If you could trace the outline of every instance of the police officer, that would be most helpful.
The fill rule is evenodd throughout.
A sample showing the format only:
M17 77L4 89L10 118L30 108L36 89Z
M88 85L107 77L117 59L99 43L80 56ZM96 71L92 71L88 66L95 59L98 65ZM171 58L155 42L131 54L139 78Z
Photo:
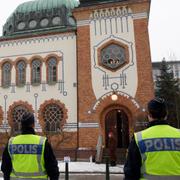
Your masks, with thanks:
M180 180L180 130L170 126L166 121L167 113L166 105L164 100L160 98L155 98L149 102L147 107L148 113L149 124L147 129L137 133L135 133L129 146L127 158L124 168L125 180L137 180L141 179L154 180Z
M23 180L48 179L48 176L52 180L58 180L59 176L59 171L57 161L55 157L51 147L46 138L41 136L35 135L34 126L34 115L31 113L25 113L22 118L21 122L21 126L22 134L15 137L11 137L3 153L1 169L3 173L5 180Z

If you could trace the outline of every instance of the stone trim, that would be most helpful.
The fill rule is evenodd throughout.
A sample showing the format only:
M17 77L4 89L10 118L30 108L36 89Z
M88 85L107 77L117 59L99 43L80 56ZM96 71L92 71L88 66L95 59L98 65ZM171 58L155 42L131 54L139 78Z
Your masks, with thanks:
M36 35L38 34L34 35L33 33L33 37L32 39L32 34L30 35L25 35L21 37L15 37L9 40L5 39L6 40L2 39L2 41L0 38L0 47L4 47L11 46L13 47L18 45L29 44L43 42L56 41L61 40L65 40L72 39L77 36L75 36L75 31L73 30L68 30L69 32L60 33L58 32L55 33L55 32L47 34L48 33L44 34L42 34ZM0 58L2 58L1 56Z
M12 114L13 110L15 107L20 105L26 107L29 111L30 112L34 113L34 111L32 105L30 105L27 101L23 101L19 100L21 101L17 101L13 103L13 104L9 106L9 109L7 113L7 119L10 126L11 127L13 127L13 119Z
M50 104L55 104L59 106L61 109L62 107L63 113L63 119L61 123L61 127L59 128L63 129L62 128L65 124L68 117L68 113L67 115L68 111L66 107L65 108L65 103L64 105L61 101L53 99L48 100L44 101L45 102L41 104L39 109L38 112L38 116L39 122L41 126L44 133L45 133L45 122L43 117L43 113L46 106Z

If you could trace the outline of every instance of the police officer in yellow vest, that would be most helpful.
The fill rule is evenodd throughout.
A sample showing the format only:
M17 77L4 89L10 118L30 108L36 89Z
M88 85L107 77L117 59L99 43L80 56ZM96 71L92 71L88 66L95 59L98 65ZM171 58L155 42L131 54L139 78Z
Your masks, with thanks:
M180 130L168 125L167 121L165 120L167 116L167 112L166 105L164 100L160 98L155 98L149 102L147 107L148 113L149 124L147 129L140 132L135 133L129 146L127 159L124 168L125 180L137 180L141 179L150 180L180 180Z
M25 113L22 118L21 123L22 134L15 137L11 137L8 144L3 153L2 160L2 164L1 168L4 175L4 180L23 180L48 179L48 176L52 180L58 180L59 176L59 171L56 159L54 155L51 147L46 138L41 136L35 135L34 126L34 115L31 113Z

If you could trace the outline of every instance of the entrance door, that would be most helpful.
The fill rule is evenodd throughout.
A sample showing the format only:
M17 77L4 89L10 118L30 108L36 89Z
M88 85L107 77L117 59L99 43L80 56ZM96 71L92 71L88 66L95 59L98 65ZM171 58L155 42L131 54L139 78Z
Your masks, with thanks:
M109 139L109 135L112 133L115 138L116 144L116 148L127 148L129 144L129 131L128 118L126 114L123 110L119 109L114 109L106 114L105 119L105 130L106 146L108 149Z

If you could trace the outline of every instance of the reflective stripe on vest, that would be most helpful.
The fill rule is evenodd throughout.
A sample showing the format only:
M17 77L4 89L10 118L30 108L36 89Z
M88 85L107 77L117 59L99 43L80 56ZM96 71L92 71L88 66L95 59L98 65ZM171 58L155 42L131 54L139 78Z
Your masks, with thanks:
M44 171L43 172L41 162L42 148L43 144L46 138L44 137L40 137L40 139L39 144L36 145L36 148L41 150L41 152L39 152L37 151L39 150L34 150L34 153L33 153L32 153L33 149L33 146L31 149L27 149L29 150L29 152L24 148L23 150L23 147L25 147L25 145L20 145L12 144L12 142L14 138L12 138L9 140L9 144L10 148L9 146L10 155L13 161L13 153L16 154L32 154L36 154L38 166L38 170L40 171L31 173L23 172L16 172L12 166L12 173L16 176L25 176L23 177L32 176L44 176L48 174ZM22 180L24 178L18 178ZM12 177L10 178L14 178L16 177ZM28 144L27 146L29 147ZM35 153L36 152L37 152L39 153ZM46 178L41 178L44 179ZM31 177L30 179L32 179ZM38 147L39 146L39 149Z
M136 135L137 139L138 145L140 148L140 144L139 144L142 140L142 134L143 133L140 132L136 133L137 137ZM141 173L144 174L145 174L146 170L146 166L145 163L142 163L141 169ZM146 154L141 152L141 157L143 162L145 162L146 158Z
M143 154L147 152L164 151L180 151L180 138L156 138L142 139L142 133L140 132L138 132L137 135L138 144L141 152Z
M156 175L158 176L152 175L144 175L144 178L148 180L179 180L180 178L180 176L162 176Z
M15 177L10 177L10 180L37 180L36 178L21 178L17 177L19 178ZM39 180L43 179L41 180L46 180L44 179L48 180L48 178L38 178L38 180Z

